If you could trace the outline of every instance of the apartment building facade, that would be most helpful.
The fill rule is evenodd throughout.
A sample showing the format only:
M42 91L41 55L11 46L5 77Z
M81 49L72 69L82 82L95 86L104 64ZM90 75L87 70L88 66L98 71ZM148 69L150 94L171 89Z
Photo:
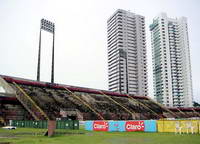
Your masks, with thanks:
M133 13L129 11L119 9L107 20L107 37L108 59L108 76L109 90L118 92L131 94L139 96L147 96L148 94L147 66L146 45L145 20L144 16L138 15Z
M168 18L165 13L162 13L153 19L153 23L150 25L151 37L152 52L153 64L153 75L154 95L157 101L169 107L192 107L193 103L192 81L191 70L190 55L190 51L188 33L187 18L183 17L174 19Z

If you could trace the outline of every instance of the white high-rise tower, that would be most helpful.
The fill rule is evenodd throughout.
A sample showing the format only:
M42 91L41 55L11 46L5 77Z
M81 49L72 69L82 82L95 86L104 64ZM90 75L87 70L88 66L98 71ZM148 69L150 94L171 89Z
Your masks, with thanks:
M109 90L123 93L127 93L136 95L141 96L147 96L148 92L148 88L147 71L146 47L145 24L145 19L142 15L137 15L131 12L119 9L108 19L107 24L107 31L108 37L107 35L108 58L108 70L109 86Z
M154 94L158 102L162 103L167 106L174 107L192 107L193 102L192 82L191 73L190 54L188 34L187 19L183 17L176 19L168 18L165 13L162 13L154 19L153 22L150 26L151 35L152 49L153 65L154 87Z

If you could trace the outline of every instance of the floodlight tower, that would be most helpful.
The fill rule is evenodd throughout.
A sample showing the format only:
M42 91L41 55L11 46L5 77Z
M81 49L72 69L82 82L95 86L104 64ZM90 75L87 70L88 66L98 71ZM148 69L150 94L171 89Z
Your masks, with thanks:
M39 41L39 45L38 60L37 75L37 81L40 81L40 65L41 49L41 31L44 30L53 34L53 39L52 54L52 62L51 77L51 83L54 83L54 48L55 32L55 25L54 23L49 21L45 19L41 19L40 32Z

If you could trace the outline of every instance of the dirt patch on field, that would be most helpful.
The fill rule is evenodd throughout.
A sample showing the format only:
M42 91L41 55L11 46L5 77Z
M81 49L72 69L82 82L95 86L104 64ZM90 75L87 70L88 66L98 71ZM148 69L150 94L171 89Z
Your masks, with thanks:
M0 142L0 144L12 144L9 142Z

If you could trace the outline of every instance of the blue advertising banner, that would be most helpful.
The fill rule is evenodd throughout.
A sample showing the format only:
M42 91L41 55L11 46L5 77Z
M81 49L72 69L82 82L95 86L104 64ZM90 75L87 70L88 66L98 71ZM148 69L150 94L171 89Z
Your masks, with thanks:
M156 120L145 120L144 122L145 126L145 130L143 131L148 132L157 132Z
M138 131L153 132L157 132L157 125L156 120L148 120L140 121L135 120L131 121L85 121L85 130L94 131L117 131L121 132L128 131Z
M95 121L85 121L85 130L93 131L93 122Z
M125 121L109 121L109 127L108 131L125 131Z

